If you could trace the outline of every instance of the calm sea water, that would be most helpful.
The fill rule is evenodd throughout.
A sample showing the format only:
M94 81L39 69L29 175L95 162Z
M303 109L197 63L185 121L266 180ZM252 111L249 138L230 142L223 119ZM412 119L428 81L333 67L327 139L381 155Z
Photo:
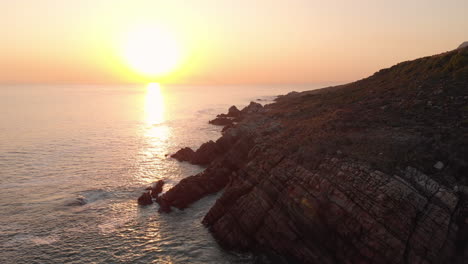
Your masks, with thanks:
M255 256L224 251L216 243L201 223L203 217L218 196L206 197L185 210L166 214L157 213L157 205L138 207L136 200L146 186L160 179L166 180L165 191L184 177L198 173L202 168L173 160L165 155L186 146L196 148L205 141L220 137L220 128L206 122L233 104L242 107L252 100L261 99L260 103L270 102L275 95L316 88L320 86L227 86L211 87L140 85L123 86L33 85L0 85L0 263L253 263ZM86 205L77 205L78 198L86 201Z

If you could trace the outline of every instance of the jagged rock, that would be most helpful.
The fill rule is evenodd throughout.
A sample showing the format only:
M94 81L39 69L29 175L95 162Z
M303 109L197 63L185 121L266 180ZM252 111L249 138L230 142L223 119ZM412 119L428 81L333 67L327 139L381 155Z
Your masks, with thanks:
M187 161L193 164L198 165L204 165L208 164L218 156L219 152L214 141L210 141L205 143L195 152L191 149L186 147L178 151L170 156L180 161Z
M151 195L153 198L157 198L158 196L162 191L163 190L164 182L163 180L159 180L151 186Z
M197 175L188 177L179 182L176 186L172 188L167 192L163 194L161 199L164 203L165 208L172 206L182 210L189 206L193 202L198 200L209 194L215 193L221 190L227 183L230 173L228 169L222 168L215 168L204 171L206 172ZM162 212L167 212L163 208Z
M210 124L217 125L221 126L232 125L234 121L233 120L232 118L226 117L218 117L214 119L209 121Z
M215 125L224 126L222 130L222 132L223 132L229 128L233 127L235 122L238 122L242 120L243 116L242 115L242 111L238 110L236 106L231 106L228 110L228 114L220 114L214 119L209 121L209 123Z
M217 117L226 118L234 118L238 117L242 114L240 110L235 106L233 105L228 109L228 113L226 114L221 114L217 115Z
M174 154L171 155L171 157L176 159L179 161L188 161L190 162L195 154L195 152L190 148L188 147L186 147L181 149Z
M254 102L250 102L250 104L240 111L242 115L255 113L259 112L263 110L263 106L261 104Z
M138 199L138 204L141 205L149 205L153 203L152 198L150 192L144 192Z
M215 159L217 158L220 153L218 150L216 143L212 141L210 141L201 145L199 149L196 151L194 156L191 162L194 164L202 165L206 165L208 164Z
M401 177L394 177L378 171L374 171L367 165L335 158L325 159L316 171L311 171L289 159L276 155L272 164L265 168L265 156L260 156L251 161L233 181L203 220L223 246L230 248L247 249L260 245L284 254L293 252L296 258L307 263L315 263L314 259L324 263L333 263L339 261L374 263L393 262L409 262L435 260L439 259L440 253L449 254L454 247L445 244L446 239L455 239L456 233L451 224L451 214L455 211L458 200L456 194L448 190L443 191L436 185L425 193L415 193L410 184ZM351 245L360 246L354 251L348 251Z
M209 194L216 193L226 186L230 178L231 172L237 170L246 160L249 152L253 145L253 142L249 133L237 131L240 134L232 133L227 133L215 143L211 141L205 144L211 148L218 149L218 156L211 162L211 166L201 173L184 179L160 197L166 207L172 206L182 210L194 202ZM166 212L164 209L160 211Z
M223 154L223 150L222 141L218 144L212 141L210 141L201 145L199 149L195 152L191 149L186 147L178 151L170 156L180 161L187 161L193 164L198 165L207 165L218 157Z
M234 105L232 106L228 109L228 113L227 116L232 117L239 117L241 115L241 111L235 106Z
M202 220L222 246L233 249L267 251L286 256L300 263L463 263L468 257L468 201L466 194L468 164L466 160L468 142L466 126L468 98L466 94L468 62L466 58L468 47L436 56L403 63L380 71L368 78L350 84L280 97L274 104L263 107L252 104L242 110L242 120L224 133L212 147L218 154L202 173L186 178L160 197L168 209L172 206L182 209L206 195L224 189L223 193ZM433 167L436 160L444 160L443 168ZM427 101L433 102L431 107L427 107Z
M222 132L223 134L225 132L229 129L234 127L234 126L232 123L231 125L227 125L223 127Z

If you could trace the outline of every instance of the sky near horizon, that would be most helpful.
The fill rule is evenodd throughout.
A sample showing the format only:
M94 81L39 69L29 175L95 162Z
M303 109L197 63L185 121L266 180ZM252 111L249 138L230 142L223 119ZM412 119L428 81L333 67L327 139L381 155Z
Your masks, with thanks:
M169 0L0 0L0 83L99 83L144 82L154 81L172 83L203 84L308 83L351 81L365 77L380 69L402 61L439 53L456 48L461 43L468 40L468 0L392 0L358 0L354 1L336 0L283 0ZM128 45L129 39L140 40L155 46L156 56L164 57L162 65L168 71L158 76L149 76L131 67L133 60L148 67L151 51L138 48L138 43L130 52L137 53L126 57L123 46ZM154 26L165 32L152 39L134 37L133 31ZM166 47L175 41L178 48L175 55ZM146 36L154 31L146 30Z

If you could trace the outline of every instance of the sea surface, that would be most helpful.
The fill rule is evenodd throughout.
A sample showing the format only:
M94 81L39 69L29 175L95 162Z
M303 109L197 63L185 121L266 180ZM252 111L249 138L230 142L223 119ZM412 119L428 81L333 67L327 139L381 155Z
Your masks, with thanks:
M0 263L258 263L257 257L248 253L229 252L221 249L200 222L219 195L208 196L183 211L175 210L169 214L157 214L158 205L139 207L135 201L151 183L163 178L165 191L183 178L203 171L202 167L176 161L166 156L186 146L196 149L205 141L218 139L221 127L210 125L208 121L232 105L242 108L252 101L271 103L275 96L292 91L310 90L324 85L240 86L161 86L156 84L138 85L0 85Z

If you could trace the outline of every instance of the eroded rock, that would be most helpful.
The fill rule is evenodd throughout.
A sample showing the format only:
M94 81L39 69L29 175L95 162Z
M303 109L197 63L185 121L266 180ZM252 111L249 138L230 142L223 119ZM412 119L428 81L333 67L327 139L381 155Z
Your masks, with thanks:
M222 126L232 125L234 122L232 118L226 117L218 117L214 119L209 121L210 124Z
M468 67L463 59L468 52L466 48L432 57L404 63L378 72L369 78L349 84L320 90L292 94L279 98L275 104L264 106L252 103L241 111L239 122L225 131L220 139L210 145L208 153L216 153L202 173L186 178L159 198L167 211L173 206L182 210L205 195L224 189L223 193L202 220L222 246L230 249L268 251L289 257L300 263L462 263L468 256L468 203L465 190L467 183L466 122L468 115L463 109L468 103L465 93L466 76L462 74ZM436 160L444 160L443 166L433 166ZM445 67L450 67L450 71L439 71ZM461 63L448 65L452 60ZM437 92L442 88L444 96Z
M191 148L187 147L181 149L174 154L171 155L171 157L176 159L179 161L188 161L190 162L193 158L195 154L195 153Z

